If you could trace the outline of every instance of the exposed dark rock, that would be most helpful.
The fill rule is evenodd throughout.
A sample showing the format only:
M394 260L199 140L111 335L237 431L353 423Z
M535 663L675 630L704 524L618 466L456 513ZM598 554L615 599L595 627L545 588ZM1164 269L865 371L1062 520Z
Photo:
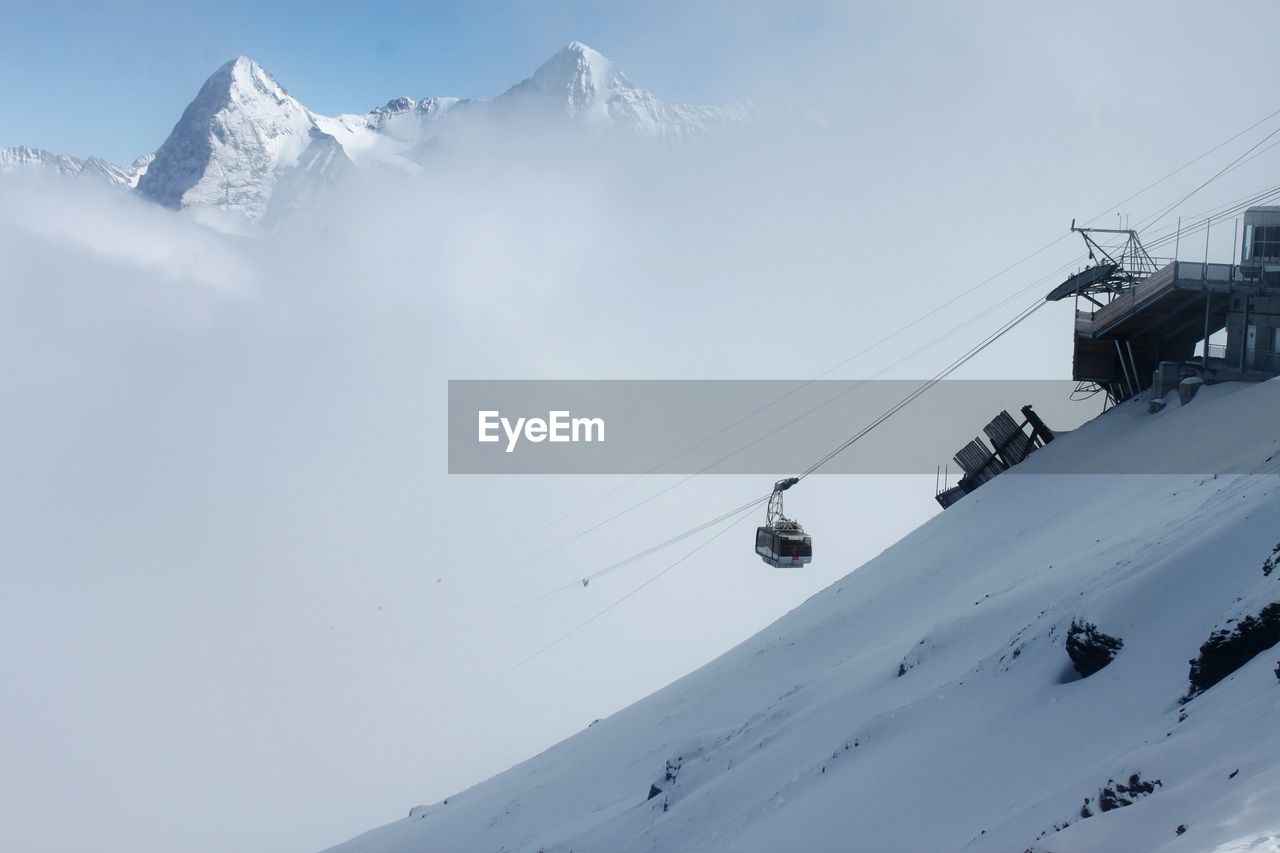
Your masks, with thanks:
M1127 784L1117 784L1110 780L1108 784L1101 789L1098 799L1098 804L1101 811L1105 812L1130 805L1139 798L1154 793L1156 787L1162 784L1160 780L1148 781L1141 780L1139 772L1130 776Z
M647 800L650 800L662 793L662 789L658 788L655 784L651 784L647 797Z
M1270 576L1278 564L1280 566L1280 543L1278 543L1273 550L1272 554L1264 561L1262 568L1263 576Z
M1107 784L1100 789L1096 798L1085 798L1079 810L1079 818L1088 819L1098 814L1131 805L1139 799L1155 792L1156 788L1162 785L1161 780L1143 781L1139 773L1133 773L1126 782L1117 783L1113 780L1108 780ZM1064 822L1042 832L1037 840L1066 828L1070 822Z
M1088 677L1108 665L1123 646L1122 640L1099 631L1093 623L1079 621L1073 621L1066 640L1066 650L1077 673L1083 677Z
M1119 795L1110 787L1104 787L1101 792L1098 798L1098 804L1100 809L1103 813L1125 806L1131 805L1132 801L1125 798Z
M926 639L921 639L913 649L900 661L897 672L898 677L902 676L922 662L924 651L923 651L926 646Z
M1185 824L1181 824L1175 829L1175 833L1178 837L1186 832L1186 828Z
M1187 701L1222 681L1259 654L1280 643L1280 602L1267 605L1256 616L1244 616L1233 630L1217 629L1200 648L1200 656L1190 661L1189 681L1190 688L1183 701Z
M1127 782L1117 783L1112 779L1100 789L1096 798L1085 798L1079 810L1079 819L1088 819L1100 813L1131 805L1136 801L1155 792L1162 784L1161 780L1142 781L1140 772L1135 772L1128 778ZM1062 831L1070 825L1070 821L1052 824L1051 828L1041 831L1035 840L1039 841L1049 835ZM1096 810L1090 806L1096 806Z

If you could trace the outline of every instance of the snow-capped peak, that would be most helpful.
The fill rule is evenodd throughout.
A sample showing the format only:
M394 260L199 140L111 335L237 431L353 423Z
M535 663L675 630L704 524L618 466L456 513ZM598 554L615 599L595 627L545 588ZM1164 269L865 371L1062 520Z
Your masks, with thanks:
M241 55L227 62L211 75L205 86L221 86L226 85L230 91L239 93L242 98L266 97L278 103L297 103L279 83L260 65L248 57Z
M562 102L570 115L574 115L615 94L636 89L623 73L606 57L579 41L573 41L542 64L531 77L511 88L504 94L504 98L534 95L553 98Z
M138 184L140 192L158 202L173 208L195 204L208 204L241 210L255 218L264 214L276 171L293 165L315 138L316 124L313 115L286 91L263 67L242 55L224 64L209 77L157 153L154 161Z
M608 58L579 41L573 41L542 64L532 76L509 89L493 102L504 112L556 118L565 116L596 129L619 129L659 139L677 139L706 134L717 127L749 120L748 111L742 107L698 107L664 103L651 93L633 84Z
M212 206L236 211L259 220L275 205L295 206L298 198L314 194L303 183L325 184L338 175L373 166L415 171L431 149L427 143L470 119L493 120L489 127L517 131L527 122L570 123L576 129L617 131L657 139L678 139L707 134L722 126L751 120L743 107L709 108L665 104L652 94L632 84L610 59L580 41L572 41L540 65L531 76L490 101L449 97L397 98L368 112L330 117L313 113L293 97L266 69L245 55L226 61L208 77L152 160L141 159L128 167L64 157L26 148L0 149L0 171L37 165L64 174L92 173L123 186L135 186L142 195L167 207ZM288 192L276 193L282 178Z

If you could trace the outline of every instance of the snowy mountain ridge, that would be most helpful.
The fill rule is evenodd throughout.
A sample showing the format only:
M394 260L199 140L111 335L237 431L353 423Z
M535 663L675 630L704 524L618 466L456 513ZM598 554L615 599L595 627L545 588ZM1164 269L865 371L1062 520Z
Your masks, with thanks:
M314 115L293 98L262 67L242 56L223 65L208 79L154 157L151 167L137 184L141 194L169 208L204 205L241 210L254 219L263 216L272 183L281 167L294 165L312 143L322 138Z
M1280 599L1280 438L1273 425L1280 394L1280 381L1207 387L1190 403L1149 415L1144 401L1130 401L1053 442L719 659L486 782L338 846L334 853L402 853L415 850L594 851L1055 851L1197 851L1276 850L1280 845L1280 681L1276 647L1231 666L1227 676L1189 700L1188 659L1205 658L1208 638L1244 631ZM1147 460L1150 474L1074 475L1084 457ZM1083 636L1107 638L1083 678L1067 648ZM856 535L855 517L848 531L815 531L831 560L842 536Z
M149 199L169 208L208 207L237 211L254 220L289 209L343 175L364 169L390 168L413 172L431 152L427 144L468 118L487 121L515 137L537 123L559 123L588 132L617 132L655 140L680 140L712 133L719 127L751 121L752 111L746 106L704 107L665 104L652 94L633 85L609 59L576 40L548 59L528 78L489 101L449 97L397 98L366 113L324 116L307 109L261 66L243 55L224 64L208 78L157 151L123 168L92 157L87 161L28 148L0 149L0 171L33 167L59 174L94 173L119 186L134 187Z
M65 176L85 176L104 181L110 185L131 188L136 186L140 178L148 168L155 155L143 155L128 166L119 166L97 157L91 157L83 160L69 155L57 154L41 149L22 146L0 147L0 172L34 169Z
M592 108L606 107L612 96L628 96L637 91L611 61L580 42L574 41L539 67L531 77L507 90L503 98L519 98L523 96L545 97L559 102L571 117Z

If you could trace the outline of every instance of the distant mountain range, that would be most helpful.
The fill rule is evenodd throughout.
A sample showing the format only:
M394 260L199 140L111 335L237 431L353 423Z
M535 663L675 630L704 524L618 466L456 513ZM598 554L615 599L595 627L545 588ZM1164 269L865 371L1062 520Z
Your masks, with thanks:
M513 131L551 121L590 133L618 132L658 140L682 140L707 134L720 127L752 120L749 106L701 107L665 104L648 91L635 86L609 59L576 40L545 61L531 76L495 98L484 100L447 97L397 98L366 113L329 117L312 112L288 93L265 69L243 55L225 64L210 76L157 151L121 167L95 157L85 160L25 147L0 148L0 170L39 169L62 175L88 176L137 192L168 208L207 206L237 211L254 220L281 213L345 174L378 167L416 172L438 138L467 119L488 121Z
M9 147L0 147L0 172L29 168L43 169L57 174L71 176L86 176L105 181L109 184L135 188L140 177L147 169L155 155L149 154L139 157L130 166L119 166L97 157L92 157L83 160L69 155L52 153L42 149L21 146Z

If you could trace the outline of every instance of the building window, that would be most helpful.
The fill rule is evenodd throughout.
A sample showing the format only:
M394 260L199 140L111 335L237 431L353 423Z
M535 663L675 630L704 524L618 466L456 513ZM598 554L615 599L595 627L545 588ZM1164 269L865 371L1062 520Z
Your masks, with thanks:
M1280 259L1280 226L1253 226L1252 231L1249 257L1254 260L1263 259Z

